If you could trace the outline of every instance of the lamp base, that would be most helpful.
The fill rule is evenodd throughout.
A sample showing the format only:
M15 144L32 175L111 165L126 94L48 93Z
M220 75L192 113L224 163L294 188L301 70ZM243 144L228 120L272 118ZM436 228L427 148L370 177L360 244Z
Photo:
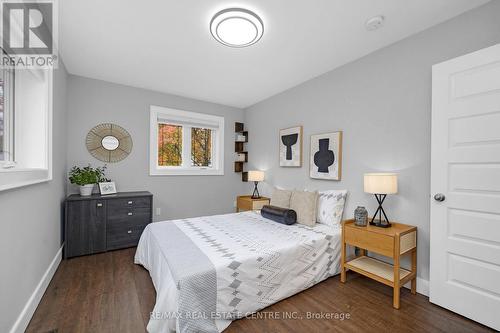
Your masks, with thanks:
M384 210L382 205L387 195L383 194L375 194L375 197L379 205L371 221L370 220L370 225L383 228L389 228L391 225ZM375 220L377 214L379 215L379 219ZM384 220L382 219L382 215L386 219Z
M378 227L383 228L387 228L391 227L391 223L387 221L373 220L368 224Z
M258 183L259 182L255 181L255 186L254 191L251 197L253 199L259 199L261 198L260 194L258 190Z

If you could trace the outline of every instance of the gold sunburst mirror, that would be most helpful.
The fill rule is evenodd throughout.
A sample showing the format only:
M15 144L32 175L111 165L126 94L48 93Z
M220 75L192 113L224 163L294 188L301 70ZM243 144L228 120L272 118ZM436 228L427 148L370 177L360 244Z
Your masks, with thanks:
M96 126L89 131L86 138L86 146L90 154L98 160L109 163L116 163L126 158L131 153L133 145L131 136L124 128L115 124L105 123Z

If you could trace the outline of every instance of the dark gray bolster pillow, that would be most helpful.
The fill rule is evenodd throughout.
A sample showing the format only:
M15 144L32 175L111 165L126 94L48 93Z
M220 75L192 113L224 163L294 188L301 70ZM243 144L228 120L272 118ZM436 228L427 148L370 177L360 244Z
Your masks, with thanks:
M297 215L295 211L290 209L278 207L276 206L266 205L261 208L261 215L266 218L282 224L290 225L296 223Z

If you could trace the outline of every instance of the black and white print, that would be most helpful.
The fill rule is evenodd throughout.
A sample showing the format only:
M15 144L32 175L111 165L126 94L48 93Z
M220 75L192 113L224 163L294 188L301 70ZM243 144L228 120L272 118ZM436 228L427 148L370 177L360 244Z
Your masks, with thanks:
M117 193L116 186L114 182L100 182L99 185L100 194L102 195L115 194Z
M279 139L279 150L280 166L285 167L302 167L302 126L299 126L280 130Z
M310 177L315 179L336 180L341 180L342 148L342 131L329 133L314 135L311 136L310 163Z

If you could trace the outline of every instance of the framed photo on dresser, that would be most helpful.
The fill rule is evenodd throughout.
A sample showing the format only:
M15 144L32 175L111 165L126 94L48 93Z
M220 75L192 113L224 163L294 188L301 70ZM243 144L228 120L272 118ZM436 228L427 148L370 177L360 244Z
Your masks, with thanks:
M114 182L102 182L98 184L99 186L100 194L103 195L116 194L117 192L116 186Z
M341 180L342 162L342 131L313 135L311 136L310 159L310 177L315 179L332 180Z
M281 129L279 133L279 162L281 167L302 167L302 126L290 127L292 128Z

